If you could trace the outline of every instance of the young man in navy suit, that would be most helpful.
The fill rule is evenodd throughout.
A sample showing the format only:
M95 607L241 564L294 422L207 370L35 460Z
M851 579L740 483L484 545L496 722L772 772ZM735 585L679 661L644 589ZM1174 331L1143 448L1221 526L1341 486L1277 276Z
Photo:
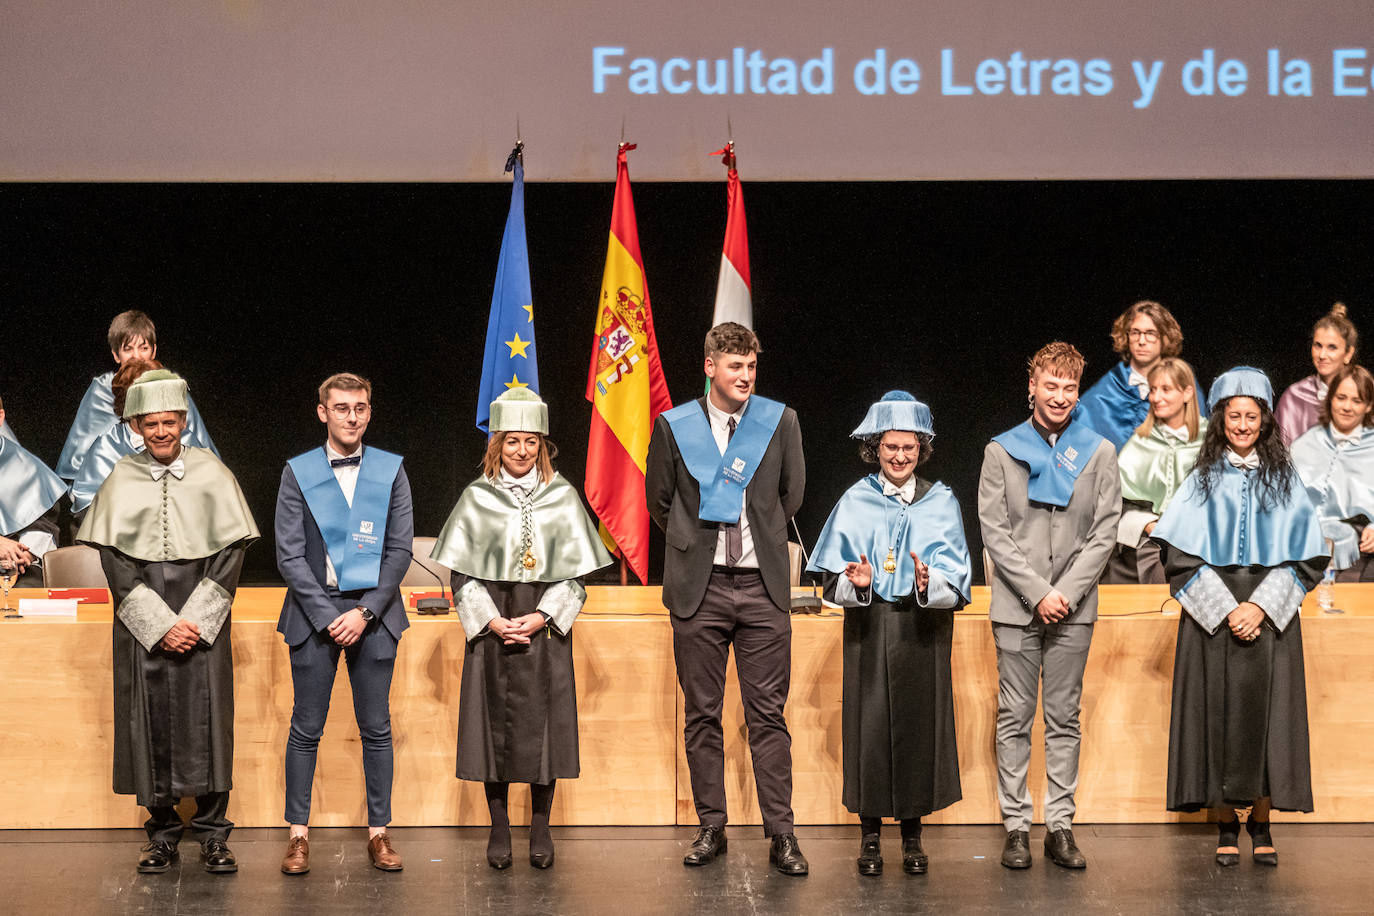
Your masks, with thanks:
M286 817L291 835L281 870L290 875L309 871L308 821L318 742L322 736L340 653L345 657L363 750L369 829L368 854L375 868L398 872L403 866L388 837L393 767L389 695L398 642L408 623L398 587L411 561L413 526L411 494L401 457L361 444L370 418L371 383L359 376L341 372L320 385L317 415L328 431L326 444L289 460L282 474L275 519L277 563L288 589L278 627L290 648L294 704L286 752Z

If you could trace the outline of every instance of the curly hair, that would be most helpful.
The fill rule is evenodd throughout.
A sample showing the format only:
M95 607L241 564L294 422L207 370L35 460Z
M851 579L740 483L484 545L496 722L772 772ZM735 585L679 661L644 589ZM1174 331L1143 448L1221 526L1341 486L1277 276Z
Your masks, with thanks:
M1261 414L1261 429L1255 447L1260 463L1258 474L1261 509L1271 509L1288 500L1296 474L1288 450L1284 444L1274 415L1267 405L1255 399ZM1224 419L1226 407L1235 398L1226 398L1212 408L1208 427L1195 467L1198 477L1200 494L1204 502L1210 498L1213 488L1220 479L1226 460L1224 454L1230 444L1226 436Z
M711 328L706 335L704 342L705 357L713 360L724 354L745 355L762 353L758 338L752 330L736 322L724 322Z
M1142 314L1150 318L1159 334L1161 346L1161 357L1177 357L1181 352L1183 336L1180 326L1167 308L1154 301L1142 300L1132 305L1115 320L1112 327L1111 336L1113 348L1123 362L1130 362L1129 330L1135 319Z
M1338 370L1329 383L1327 395L1320 406L1318 417L1320 425L1326 426L1332 422L1331 407L1337 392L1342 383L1349 379L1354 380L1359 396L1366 406L1362 426L1367 427L1374 427L1374 375L1360 365L1347 365Z
M886 432L867 436L860 439L859 456L864 463L871 464L878 464L878 448ZM928 461L933 452L933 443L931 435L921 432L915 432L919 447L916 465L918 466Z
M1033 379L1037 371L1044 370L1062 378L1080 379L1087 361L1073 345L1060 341L1054 341L1044 346L1032 356L1028 363L1028 375Z

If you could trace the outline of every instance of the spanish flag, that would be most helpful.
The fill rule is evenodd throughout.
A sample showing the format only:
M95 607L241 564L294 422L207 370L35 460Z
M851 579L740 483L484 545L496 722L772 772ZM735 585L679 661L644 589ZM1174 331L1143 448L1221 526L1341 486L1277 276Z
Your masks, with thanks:
M608 249L597 312L586 396L593 406L588 448L585 490L592 509L600 521L603 540L623 557L640 581L647 584L650 520L644 498L646 457L654 419L672 405L659 357L643 263L640 251L626 156L636 145L620 143L617 160L617 174Z

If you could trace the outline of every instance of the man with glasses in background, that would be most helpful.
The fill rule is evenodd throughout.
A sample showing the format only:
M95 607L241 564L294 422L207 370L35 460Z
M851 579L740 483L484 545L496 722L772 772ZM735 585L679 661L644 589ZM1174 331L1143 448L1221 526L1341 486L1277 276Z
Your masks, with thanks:
M289 846L281 867L286 874L303 874L309 870L308 823L314 770L340 654L345 657L362 746L369 828L368 855L375 868L398 872L403 866L388 837L393 768L389 694L399 638L409 625L398 587L411 561L413 526L411 492L400 456L361 444L370 419L370 382L359 376L342 372L327 379L319 388L318 419L326 426L326 444L289 460L281 478L275 521L277 565L288 587L278 626L290 649L294 704L286 751L286 820L290 826Z

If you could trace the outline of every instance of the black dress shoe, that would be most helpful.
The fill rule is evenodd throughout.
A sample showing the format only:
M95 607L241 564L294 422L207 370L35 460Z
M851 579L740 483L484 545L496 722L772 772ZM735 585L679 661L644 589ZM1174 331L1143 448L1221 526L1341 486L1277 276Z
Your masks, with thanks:
M803 876L809 873L809 866L799 847L798 841L793 833L773 835L770 853L770 864L783 874L790 876Z
M1001 864L1007 868L1016 869L1026 869L1031 867L1031 855L1029 849L1029 832L1022 830L1007 831L1001 858Z
M1086 859L1076 845L1071 829L1066 828L1059 829L1047 832L1044 847L1046 856L1052 859L1055 864L1069 869L1082 869L1086 867Z
M1215 854L1216 864L1221 867L1232 867L1239 864L1239 851L1228 853L1219 851L1224 847L1238 847L1238 841L1240 829L1239 819L1218 822L1218 837L1217 846L1218 850Z
M903 862L903 870L908 874L916 875L928 873L928 858L921 845L920 835L909 837L902 840Z
M502 870L510 868L513 862L512 854L508 851L501 853L493 854L490 850L487 854L487 863L492 869Z
M213 837L202 843L201 857L205 871L214 874L232 873L237 872L237 863L236 858L223 838Z
M546 869L550 868L554 865L555 857L555 853L551 851L547 853L541 853L531 852L529 855L529 861L531 866L538 869Z
M683 862L684 866L701 866L710 863L717 855L725 853L727 849L727 841L723 826L702 825L697 832L688 853L684 857Z
M168 871L172 864L179 860L179 856L176 846L162 841L150 841L141 848L141 853L137 868L138 873L162 873Z
M879 834L867 834L862 837L860 853L857 859L858 874L868 876L876 876L882 874L883 864Z
M1273 841L1270 832L1270 822L1266 821L1262 822L1256 821L1253 816L1246 820L1246 831L1251 836L1252 847L1273 846ZM1278 857L1276 851L1265 853L1251 851L1254 863L1270 866L1278 866Z

